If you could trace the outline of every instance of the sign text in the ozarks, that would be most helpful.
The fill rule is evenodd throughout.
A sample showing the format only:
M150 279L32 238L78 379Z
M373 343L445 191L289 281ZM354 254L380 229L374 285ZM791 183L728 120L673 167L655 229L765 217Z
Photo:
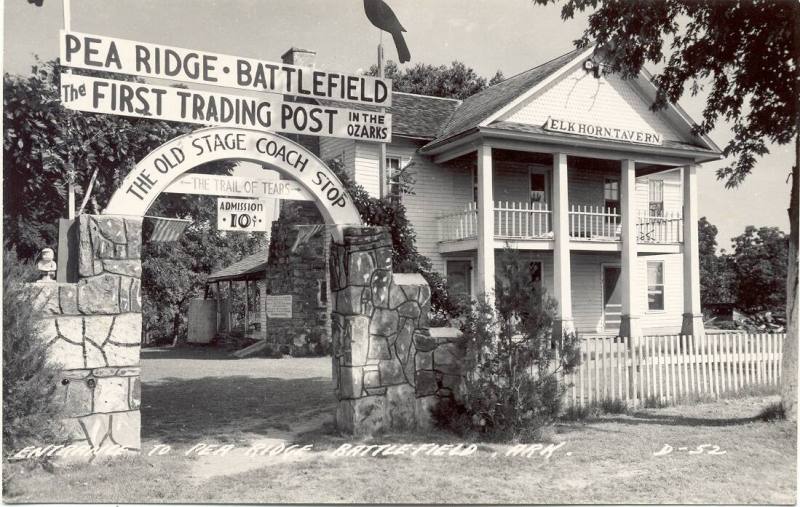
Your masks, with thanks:
M277 134L226 127L213 127L192 132L169 141L149 154L126 177L121 186L114 194L103 214L132 215L143 216L158 195L186 171L205 163L226 159L248 160L263 163L277 170L283 175L298 182L316 201L327 223L334 224L360 224L360 216L339 179L322 161L300 145Z

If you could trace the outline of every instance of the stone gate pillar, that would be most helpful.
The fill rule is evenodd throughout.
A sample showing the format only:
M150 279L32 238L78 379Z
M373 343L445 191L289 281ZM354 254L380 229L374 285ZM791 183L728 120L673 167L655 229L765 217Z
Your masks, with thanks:
M139 356L142 324L140 287L141 269L141 218L80 215L79 219L79 279L77 283L44 282L35 284L43 311L41 332L47 343L50 357L63 366L58 396L65 406L66 424L72 443L84 443L97 448L116 444L128 450L140 450L140 379Z
M338 401L336 423L340 431L355 434L370 434L386 430L406 430L428 426L430 422L429 408L446 389L441 371L434 371L434 352L438 342L430 336L427 318L430 305L430 289L422 276L417 274L393 274L391 238L386 228L370 227L349 227L344 230L343 244L332 244L330 259L331 286L333 297L332 330L334 379ZM453 384L461 380L454 376ZM443 359L448 353L441 351Z

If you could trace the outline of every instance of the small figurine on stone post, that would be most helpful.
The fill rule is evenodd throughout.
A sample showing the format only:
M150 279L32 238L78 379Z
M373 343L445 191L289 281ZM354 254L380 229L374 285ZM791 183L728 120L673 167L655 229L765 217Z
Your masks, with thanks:
M55 257L53 249L49 248L43 248L40 254L40 259L37 263L37 270L41 273L41 277L37 282L46 282L55 281L55 279L57 268L57 264L54 260Z

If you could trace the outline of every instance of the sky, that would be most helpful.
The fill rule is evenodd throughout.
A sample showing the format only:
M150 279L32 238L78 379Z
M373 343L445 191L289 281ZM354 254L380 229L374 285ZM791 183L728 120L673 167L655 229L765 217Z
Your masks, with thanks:
M365 17L362 0L71 0L71 29L75 31L275 61L291 46L317 51L316 65L319 69L352 73L367 69L376 61L376 46L383 36L386 58L397 59L390 37L373 27ZM570 51L586 25L588 14L579 12L575 20L561 21L559 5L537 6L530 0L387 0L407 31L405 35L414 63L446 64L458 59L488 78L500 69L507 78ZM760 160L755 170L739 188L730 191L715 176L716 169L725 165L726 161L704 164L699 171L699 212L719 228L718 247L730 249L730 238L742 233L747 225L776 226L787 232L789 187L786 178L794 161L792 145L771 147L771 154ZM36 54L44 61L58 56L58 34L64 23L62 0L45 0L41 8L22 0L4 1L4 72L28 74ZM701 118L704 96L682 98L681 104L693 118ZM729 126L722 124L710 136L722 148L731 138Z

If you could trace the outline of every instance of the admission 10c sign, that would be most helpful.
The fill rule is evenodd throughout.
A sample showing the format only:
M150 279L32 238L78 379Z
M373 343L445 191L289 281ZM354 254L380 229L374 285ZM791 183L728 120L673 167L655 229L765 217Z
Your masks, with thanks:
M161 86L145 83L62 73L61 78L61 100L65 107L75 110L207 125L230 126L262 130L383 142L391 142L391 114L336 107L331 104L349 103L383 107L391 106L391 81L372 77L342 74L284 64L93 35L61 31L61 63L70 67L244 90L252 95L243 95ZM284 95L316 99L319 104L284 101Z

